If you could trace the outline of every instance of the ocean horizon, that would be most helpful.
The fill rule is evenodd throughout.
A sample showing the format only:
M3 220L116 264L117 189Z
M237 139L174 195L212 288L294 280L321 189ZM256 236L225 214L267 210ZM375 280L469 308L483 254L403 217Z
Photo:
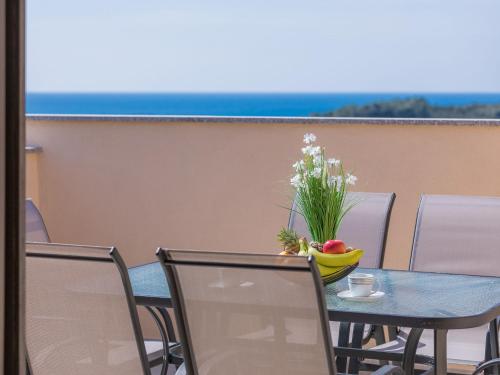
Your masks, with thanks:
M27 93L26 98L26 114L62 114L85 115L151 115L222 116L267 116L306 117L318 113L333 111L348 105L363 105L375 102L419 97L426 99L431 105L446 106L460 106L476 104L500 104L500 93Z

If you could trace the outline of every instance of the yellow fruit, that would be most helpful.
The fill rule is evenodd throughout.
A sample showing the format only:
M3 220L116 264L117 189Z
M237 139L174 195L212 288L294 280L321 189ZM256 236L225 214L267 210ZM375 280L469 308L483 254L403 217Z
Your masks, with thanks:
M364 251L360 249L356 249L344 254L326 254L322 253L311 247L310 247L308 251L308 255L314 256L317 264L328 267L343 267L353 265L359 262L364 253Z
M308 243L306 238L305 237L301 237L299 240L299 250L300 248L298 255L305 256L307 256L308 252Z

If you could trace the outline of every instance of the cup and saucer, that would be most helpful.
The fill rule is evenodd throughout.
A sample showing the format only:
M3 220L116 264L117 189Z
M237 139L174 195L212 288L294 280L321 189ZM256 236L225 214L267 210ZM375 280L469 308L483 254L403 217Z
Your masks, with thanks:
M378 291L379 287L377 279L372 274L364 273L356 273L348 275L348 281L349 289L338 293L338 297L348 300L354 301L367 302L371 302L379 299L386 294L382 291Z

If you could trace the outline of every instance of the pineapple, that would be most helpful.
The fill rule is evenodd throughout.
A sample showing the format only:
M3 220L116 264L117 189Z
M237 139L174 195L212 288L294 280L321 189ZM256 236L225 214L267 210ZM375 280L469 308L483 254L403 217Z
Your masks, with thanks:
M282 243L284 250L281 254L286 255L297 255L300 249L299 242L299 236L294 230L290 229L282 228L277 237L278 241Z

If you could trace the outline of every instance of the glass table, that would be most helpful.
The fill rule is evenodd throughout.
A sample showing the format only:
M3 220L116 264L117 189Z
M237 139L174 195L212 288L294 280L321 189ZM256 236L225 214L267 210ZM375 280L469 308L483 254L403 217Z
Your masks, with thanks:
M341 299L337 296L338 292L347 289L347 279L325 286L325 297L330 320L334 321L405 327L411 328L403 356L398 358L407 374L413 373L418 341L424 329L434 329L434 371L438 374L447 374L447 358L446 339L448 330L471 328L490 323L490 343L493 358L498 358L498 323L496 318L500 315L500 278L432 273L371 269L358 269L359 272L367 272L375 275L385 296L377 301L369 302L355 302ZM156 262L135 267L128 269L133 291L137 304L146 306L171 307L171 299L166 279L160 264ZM336 348L338 354L362 357L370 357L367 350L344 348ZM370 358L386 359L386 357L376 354Z

